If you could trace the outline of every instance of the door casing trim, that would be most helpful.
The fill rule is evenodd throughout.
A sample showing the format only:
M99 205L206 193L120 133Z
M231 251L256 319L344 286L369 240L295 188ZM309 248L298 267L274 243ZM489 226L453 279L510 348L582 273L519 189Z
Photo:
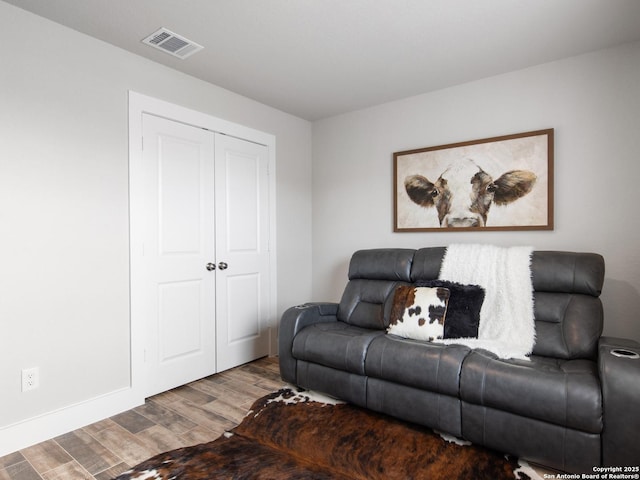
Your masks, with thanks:
M277 329L277 307L276 204L276 180L275 176L276 140L274 135L221 119L214 116L129 90L129 217L130 241L130 387L133 397L143 402L146 389L145 349L146 350L144 315L142 309L143 302L136 301L141 290L138 260L142 246L140 223L138 219L141 214L142 196L137 190L143 148L142 141L142 117L144 113L161 117L263 145L268 146L269 196L269 260L270 266L268 327L270 331L270 353L274 354L277 343L276 335Z

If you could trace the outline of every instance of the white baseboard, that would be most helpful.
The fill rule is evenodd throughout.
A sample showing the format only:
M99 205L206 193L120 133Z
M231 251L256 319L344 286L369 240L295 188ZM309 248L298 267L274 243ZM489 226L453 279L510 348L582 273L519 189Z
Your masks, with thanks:
M138 406L144 403L144 397L136 392L132 388L128 387L110 393L31 418L0 428L0 457L91 424Z

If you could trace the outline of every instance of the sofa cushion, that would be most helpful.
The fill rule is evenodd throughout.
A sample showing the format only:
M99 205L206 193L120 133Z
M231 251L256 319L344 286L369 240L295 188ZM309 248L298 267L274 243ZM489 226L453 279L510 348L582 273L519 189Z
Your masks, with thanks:
M431 341L438 338L443 338L445 329L445 315L447 311L447 305L449 298L449 290L441 287L418 287L402 285L395 289L390 319L390 324L387 330L388 333L407 338L426 341Z
M602 303L599 298L581 294L550 292L534 292L534 311L536 322L536 343L533 350L534 355L553 357L566 359L579 358L595 359L598 340L602 334L604 313Z
M388 326L395 288L403 283L399 281L355 279L349 281L346 286L339 305L337 315L338 320L358 327L383 330Z
M459 378L464 358L471 351L468 347L457 345L444 346L444 345L402 338L392 335L384 335L374 338L369 347L365 364L365 372L368 376L402 384L419 389L423 389L435 393L441 393L456 397L459 393Z
M358 279L389 280L396 280L408 282L411 280L410 275L411 268L415 251L411 249L389 248L360 250L353 254L349 264L348 278L351 280Z
M438 279L442 263L443 258L446 252L446 247L428 247L416 250L413 260L411 270L411 280L414 282L425 281Z
M603 286L605 267L603 257L597 254L550 251L535 251L532 257L531 267L534 290L534 304L536 324L536 342L532 354L568 359L586 358L595 360L597 352L597 343L603 329L603 309L599 296Z
M431 280L427 281L417 282L416 285L430 287L443 287L448 289L450 293L446 315L446 319L444 327L444 338L477 338L480 319L480 312L485 296L485 292L483 288L477 285L464 285L459 283L443 280Z
M604 259L600 254L559 251L536 251L532 257L531 267L534 290L539 291L572 293L588 295L595 297L600 296L603 286L605 270Z
M316 323L303 329L294 337L292 351L293 357L299 360L315 363L336 369L361 375L365 373L364 366L365 359L369 345L374 338L384 334L384 330L369 330L347 324L343 322Z
M398 285L410 282L410 271L415 250L405 249L373 249L358 251L353 254L349 266L349 281L342 296L337 313L338 320L360 327L367 328L383 329L388 326L393 292Z
M462 369L460 384L460 398L466 402L531 418L590 433L600 433L603 427L602 418L602 398L596 363L589 360L565 360L534 356L530 356L530 361L516 360L501 360L491 353L475 349L467 356Z

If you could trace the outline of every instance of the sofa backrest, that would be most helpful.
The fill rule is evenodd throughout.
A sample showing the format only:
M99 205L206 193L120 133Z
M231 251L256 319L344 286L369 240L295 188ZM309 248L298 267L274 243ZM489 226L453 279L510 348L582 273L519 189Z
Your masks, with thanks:
M349 267L349 279L338 308L337 318L342 321L358 327L377 329L383 329L388 326L393 294L397 286L410 283L411 266L415 251L411 249L373 249L371 250L361 250L354 253L351 259Z
M588 358L596 358L598 341L603 329L603 310L600 295L604 280L604 259L599 254L555 251L533 251L531 266L534 294L534 312L536 327L536 342L532 354L564 359ZM417 250L407 249L381 249L361 250L354 253L349 266L349 280L338 308L338 319L349 324L366 328L383 329L388 326L394 291L396 286L437 279L446 247L431 247Z
M603 313L602 304L599 298L604 280L604 259L598 254L551 251L535 251L532 256L531 268L534 293L534 314L536 326L536 341L533 351L534 355L566 359L581 358L596 358L598 341L603 327ZM412 264L411 281L416 282L437 279L445 251L443 246L416 250Z
M603 308L599 296L602 290L605 269L603 257L597 254L547 251L535 251L532 257L532 276L534 292L534 311L536 322L536 344L532 353L539 355L562 358L596 358L598 342L603 330Z

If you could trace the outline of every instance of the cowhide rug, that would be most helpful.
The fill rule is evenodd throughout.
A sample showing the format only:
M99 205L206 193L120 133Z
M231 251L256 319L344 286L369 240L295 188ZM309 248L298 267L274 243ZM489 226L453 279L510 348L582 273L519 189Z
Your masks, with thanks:
M271 479L275 480L302 479L352 479L373 480L407 479L452 480L487 479L541 479L526 463L490 450L442 436L430 430L347 404L315 396L309 392L296 392L290 389L283 389L256 401L242 423L216 440L209 443L178 449L155 456L119 476L116 480L168 479L185 480L212 479Z

